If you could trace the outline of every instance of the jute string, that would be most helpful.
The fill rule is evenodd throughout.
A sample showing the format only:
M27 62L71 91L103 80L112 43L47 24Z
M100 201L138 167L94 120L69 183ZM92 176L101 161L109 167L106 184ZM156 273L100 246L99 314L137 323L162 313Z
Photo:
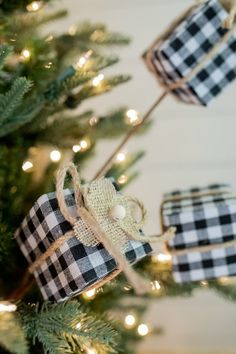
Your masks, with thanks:
M236 12L236 0L231 0L235 2L235 6L232 5L229 15L226 20L227 24L225 27L229 29L216 45L207 53L203 57L195 67L189 71L189 72L185 77L181 79L176 82L169 84L165 83L156 75L158 79L159 83L164 89L163 93L162 93L144 115L142 121L137 125L132 127L128 132L124 138L111 154L106 161L99 170L94 177L94 179L106 174L113 162L115 157L117 154L137 131L149 118L153 112L161 103L172 91L182 87L186 84L202 70L208 61L212 59L217 53L221 48L230 38L235 31L236 27L236 24L234 24L234 20ZM160 42L170 34L180 22L190 14L193 10L199 6L199 1L197 3L186 10L176 19L171 23L167 30L162 33L155 42L149 49L145 56L145 60L150 70L156 74L156 70L152 60L153 51L156 46Z
M86 225L90 227L97 239L104 247L108 252L116 261L118 265L118 270L124 272L127 278L134 288L137 294L142 294L150 289L150 285L139 274L135 272L126 259L113 242L107 236L101 227L84 205L82 192L83 188L80 183L79 175L76 168L73 163L69 163L61 168L58 172L56 187L56 194L60 210L66 220L73 226L75 226L79 216L84 221ZM35 260L28 269L30 273L34 272L36 268L40 265L68 240L76 236L74 229L61 236L55 241L50 246L45 253L44 253ZM64 182L68 171L72 177L72 181L75 195L75 200L77 217L74 217L70 212L66 204L63 190L64 186ZM162 236L150 237L133 235L129 235L135 240L143 242L151 242L156 241L160 242L169 240L174 236L175 228L169 228ZM146 213L142 204L138 203L141 209L143 219ZM133 202L137 203L137 199L132 199Z
M236 239L235 239L222 243L217 243L206 245L199 246L183 249L175 249L169 246L167 242L165 242L166 251L172 256L180 256L185 255L196 252L201 253L209 252L214 250L221 249L225 249L236 245ZM230 192L226 190L223 189L222 191L217 190L213 190L210 192L197 192L189 194L182 197L180 196L173 196L169 198L167 198L162 202L161 209L161 218L162 230L165 230L164 222L163 217L163 212L164 204L168 202L186 200L190 198L196 198L208 196L215 196L225 194L230 194ZM236 197L236 196L231 195L226 199L235 199Z

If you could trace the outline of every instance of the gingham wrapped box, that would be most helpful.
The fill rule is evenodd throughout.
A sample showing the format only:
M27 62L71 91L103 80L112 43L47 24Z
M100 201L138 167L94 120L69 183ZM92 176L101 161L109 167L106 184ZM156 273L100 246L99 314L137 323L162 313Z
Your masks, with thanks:
M177 229L175 238L167 243L167 247L172 255L173 276L177 283L182 283L209 279L213 279L224 276L231 276L236 275L236 243L233 242L236 238L236 197L232 195L230 185L215 184L202 188L194 188L182 191L175 191L164 196L164 201L162 205L162 221L164 229L174 225ZM214 249L204 251L208 245L214 245Z
M115 261L105 249L102 244L94 247L90 247L84 246L75 236L66 242L40 265L37 268L34 272L35 278L39 286L44 299L52 301L62 301L67 299L72 296L84 291L109 276L118 269ZM41 254L45 253L51 244L67 232L71 230L71 225L64 218L59 208L55 193L53 192L40 197L31 209L22 224L20 229L16 233L16 239L20 247L29 264L33 263ZM131 240L129 243L125 255L129 262L133 263L143 258L153 250L149 244ZM72 190L66 189L64 192L65 200L72 215L75 214L75 204L74 195Z
M145 54L144 56L150 68L161 82L168 86L179 81L184 78L188 77L189 73L205 58L206 54L210 52L214 46L221 41L227 30L222 27L223 21L228 17L229 13L222 4L220 0L211 0L203 4L193 8L185 17L174 25L167 34L157 40ZM176 97L185 102L202 105L206 105L224 89L236 76L236 31L234 31L227 41L218 49L211 59L207 60L199 72L179 88L172 91Z

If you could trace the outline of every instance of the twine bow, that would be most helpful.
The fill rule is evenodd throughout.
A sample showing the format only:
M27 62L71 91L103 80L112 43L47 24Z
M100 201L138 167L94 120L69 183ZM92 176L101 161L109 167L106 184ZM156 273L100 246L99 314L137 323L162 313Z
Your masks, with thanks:
M28 269L32 272L48 257L65 242L70 238L75 237L86 246L95 246L102 242L104 247L116 261L119 270L124 272L127 278L134 288L137 294L142 294L150 289L150 285L137 273L132 268L129 264L124 255L129 240L133 239L141 242L166 241L170 239L174 236L175 228L171 228L161 236L157 236L147 237L140 234L140 230L145 220L146 212L142 204L137 200L125 196L117 192L111 180L103 177L99 179L96 179L87 185L81 185L79 175L74 164L70 162L58 171L56 187L56 194L60 210L64 217L72 226L73 230L62 236L53 243L46 252L37 259ZM65 178L68 171L72 177L72 181L74 190L76 209L76 215L72 215L66 204L63 190ZM111 214L111 211L116 204L122 206L125 210L125 216L121 219L114 219ZM131 201L138 205L141 211L142 217L138 223L132 215L132 208L130 204Z

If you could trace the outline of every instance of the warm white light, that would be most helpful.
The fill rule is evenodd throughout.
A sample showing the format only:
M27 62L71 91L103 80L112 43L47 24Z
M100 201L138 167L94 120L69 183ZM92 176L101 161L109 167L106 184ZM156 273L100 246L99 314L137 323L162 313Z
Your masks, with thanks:
M125 184L127 182L128 178L127 176L123 174L123 175L120 176L117 181L118 181L119 184Z
M26 172L26 171L29 172L33 167L33 163L30 161L25 161L22 166L22 170Z
M96 294L96 289L93 289L89 290L83 294L85 298L90 299L94 298Z
M79 145L73 145L72 150L76 153L80 151L81 150L81 146Z
M162 288L161 287L160 283L156 280L155 279L152 283L151 281L152 290L154 291L158 291Z
M126 327L128 328L129 327L133 327L135 325L136 321L136 319L134 315L130 314L128 314L125 318L124 322Z
M82 149L86 149L88 146L88 142L85 140L81 140L80 143L80 145Z
M76 329L79 329L77 330L81 329L81 323L80 322L76 324Z
M171 257L172 259L171 255L166 253L167 254L159 253L161 254L153 255L152 259L154 260L152 261L162 262L166 262L171 261Z
M16 311L17 307L15 304L7 303L0 303L0 312L12 312Z
M149 329L147 325L145 324L141 324L139 325L137 330L139 335L141 336L145 336L149 333Z
M87 354L97 354L97 351L93 348L87 348Z
M73 26L70 26L68 30L68 34L71 36L74 36L75 35L77 31L77 27L75 25L71 25Z
M96 117L94 116L90 118L89 122L90 126L93 126L97 124L99 119Z
M51 150L50 157L51 161L56 162L58 162L61 158L61 154L59 150L53 150L52 152Z
M30 58L31 54L29 50L27 49L23 49L21 53L24 58L26 59Z
M95 77L92 81L93 86L97 87L101 82L104 78L104 75L103 74L99 74L99 75Z
M40 1L33 1L33 2L27 5L27 7L26 7L29 12L34 12L39 10L42 6L42 2Z
M126 157L126 154L123 152L121 152L116 155L116 160L117 162L121 162L125 161Z
M84 138L79 142L80 148L81 146L81 151L85 151L89 149L91 145L91 142L89 138L87 137L85 138Z
M80 57L76 65L78 68L82 68L85 64L87 60L83 55L82 57Z
M208 284L208 282L206 281L202 281L200 282L201 286L206 287Z
M133 109L129 109L128 111L127 109L126 116L126 121L128 124L135 125L139 124L141 122L141 118L139 116L137 111Z

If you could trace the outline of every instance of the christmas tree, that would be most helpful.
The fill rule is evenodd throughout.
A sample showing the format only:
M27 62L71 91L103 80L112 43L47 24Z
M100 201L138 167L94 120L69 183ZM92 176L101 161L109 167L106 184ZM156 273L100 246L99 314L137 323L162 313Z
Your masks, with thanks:
M63 303L44 302L36 285L32 286L32 279L25 279L24 274L28 266L14 238L15 232L24 217L39 196L54 190L55 172L63 160L72 159L82 172L84 164L92 158L95 153L96 143L101 139L113 139L127 133L142 122L142 118L136 112L128 107L119 108L100 117L94 111L81 111L80 106L82 102L95 96L104 94L131 78L127 75L106 76L105 69L117 63L118 56L105 56L105 47L126 45L130 42L126 36L108 31L104 25L99 24L83 23L69 28L67 33L57 35L49 33L45 35L40 34L41 28L51 21L57 20L66 15L66 11L50 12L47 6L47 1L2 1L0 7L1 24L0 61L0 176L1 195L0 200L0 340L1 353L84 353L91 354L122 353L130 354L135 352L137 343L148 334L161 334L161 328L150 328L142 321L149 301L167 296L190 296L196 288L205 287L206 282L198 282L182 285L174 283L170 265L171 255L160 254L147 258L136 266L137 270L150 281L151 289L149 293L138 297L122 275L96 290L92 289ZM112 177L120 188L127 186L138 174L130 168L144 155L141 150L135 154L127 156L120 151L106 173L107 177ZM231 300L236 301L236 291L233 285L214 280L207 283L209 287ZM142 124L142 131L148 128L149 123Z

